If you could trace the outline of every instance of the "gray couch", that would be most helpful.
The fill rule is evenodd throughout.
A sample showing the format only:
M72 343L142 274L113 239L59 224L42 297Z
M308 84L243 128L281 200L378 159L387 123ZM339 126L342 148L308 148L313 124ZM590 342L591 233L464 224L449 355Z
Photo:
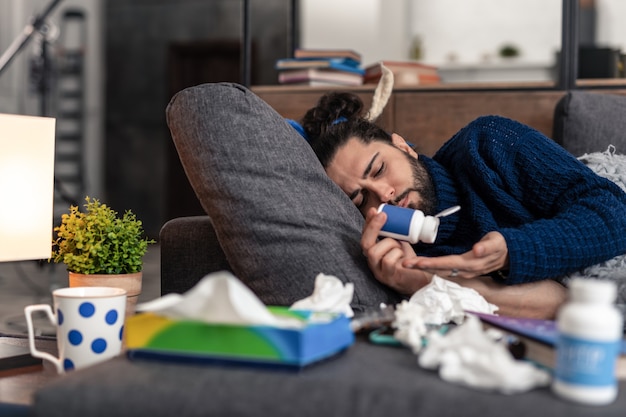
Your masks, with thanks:
M572 91L565 94L555 107L553 139L574 155L579 156L587 153L605 151L610 144L614 145L619 153L626 153L626 97L611 94L577 91ZM160 234L161 252L161 294L186 291L208 273L224 269L233 270L224 251L209 216L196 216L171 219L163 226ZM187 125L182 125L176 114L182 111L178 98L172 101L168 110L170 124L175 142L180 141L180 135L186 135ZM312 269L300 271L300 275L309 272L309 281L316 271L322 271L331 261L325 262L325 253L333 251L346 251L341 248L332 247L314 249L310 251L321 257L317 264L309 265ZM200 96L205 94L202 85L186 93L195 97L194 105L199 105ZM223 212L215 209L215 202L211 202L205 209L220 216ZM197 170L187 165L186 168L193 185ZM321 246L325 244L323 235L317 240L313 240L310 244ZM279 268L276 279L287 276ZM238 269L243 274L248 273L248 268ZM182 156L184 165L186 155L184 149ZM363 264L361 260L357 260L361 270ZM234 259L234 263L239 263L239 259ZM299 141L298 137L294 135L294 140ZM276 263L270 258L267 262ZM328 213L327 208L320 208ZM375 299L373 305L379 304ZM227 238L227 245L231 241ZM279 300L285 302L290 300Z
M383 300L393 302L393 297L371 279L360 256L358 241L362 219L349 200L330 183L307 147L273 111L248 92L236 86L199 86L176 96L168 109L168 121L191 182L209 216L174 219L164 225L161 233L162 293L185 291L210 271L229 269L243 277L267 303L288 303L292 298L310 294L315 272L327 272L358 283L354 307L363 309ZM370 344L359 335L356 344L339 356L297 372L242 367L208 366L119 358L59 378L36 393L32 413L36 416L148 416L152 417L191 416L402 416L468 416L472 417L545 415L554 416L623 416L626 408L626 381L621 381L619 399L610 406L591 408L559 400L546 388L511 396L478 391L444 382L437 374L420 368L410 350ZM583 142L577 134L582 127L570 130L571 123L592 115L610 97L571 93L566 102L561 140L564 146ZM317 199L293 195L292 186L301 186L302 178L322 196ZM614 125L621 121L626 105L622 99L608 108L622 113L609 119ZM259 174L276 188L261 190L247 188L257 183ZM240 123L245 130L240 136L227 133L231 123ZM275 155L291 152L292 158L273 161L270 170L263 168ZM609 114L600 113L588 122L603 124ZM280 213L277 217L263 205L267 193L271 196L269 208ZM236 107L234 112L224 112L223 100ZM272 135L255 129L262 120ZM604 149L609 143L595 142L591 150ZM342 213L329 217L328 206ZM339 262L347 263L347 269L334 267ZM233 159L243 162L244 166L232 166ZM576 115L577 109L585 107L584 115ZM294 230L301 236L294 240L290 235ZM228 152L237 152L237 158L228 158ZM600 128L591 127L590 136ZM245 137L256 139L251 143L246 142ZM597 99L600 104L588 106ZM207 140L212 151L207 153Z
M205 85L186 90L173 99L167 113L174 140L192 185L209 216L173 219L161 231L162 293L185 291L208 272L229 268L255 290L266 303L287 303L311 292L316 272L327 272L355 283L355 309L364 309L381 301L393 302L393 295L374 283L362 258L358 241L362 219L350 201L329 182L307 145L275 112L244 88L228 85ZM621 381L619 399L610 406L591 408L559 400L547 389L539 389L523 394L510 396L478 391L443 382L435 373L419 368L415 356L407 349L370 344L359 335L356 344L341 355L297 372L242 367L204 366L119 358L61 377L36 393L33 410L35 416L148 416L152 417L189 416L363 416L467 416L471 417L547 415L552 416L623 416L626 408L626 381ZM561 141L567 148L581 127L569 131L571 118L577 123L603 106L593 105L577 116L577 109L598 99L600 104L611 98L572 92L566 106ZM620 100L608 109L624 113L626 104ZM599 114L589 122L604 125L608 114ZM623 119L621 115L609 117L616 126ZM604 149L608 144L597 142L593 146ZM294 195L294 188L309 191ZM292 158L276 158L287 152ZM622 138L620 143L612 143L620 148L625 145ZM590 128L591 135L601 127ZM235 159L244 165L232 165ZM311 199L312 188L318 194ZM233 132L233 122L240 127Z

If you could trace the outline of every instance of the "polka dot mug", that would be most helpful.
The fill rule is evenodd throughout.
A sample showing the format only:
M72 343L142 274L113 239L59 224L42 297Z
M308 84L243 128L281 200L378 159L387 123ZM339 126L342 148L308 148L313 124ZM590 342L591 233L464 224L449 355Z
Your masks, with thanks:
M25 312L28 329L30 350L33 356L53 362L60 374L70 370L87 367L119 355L121 351L125 316L126 300L126 291L120 288L100 287L72 287L53 290L54 313L50 305L44 304L38 304L25 307ZM42 311L46 313L49 320L56 328L57 334L58 358L48 353L37 350L34 343L35 330L33 325L32 314L36 311Z

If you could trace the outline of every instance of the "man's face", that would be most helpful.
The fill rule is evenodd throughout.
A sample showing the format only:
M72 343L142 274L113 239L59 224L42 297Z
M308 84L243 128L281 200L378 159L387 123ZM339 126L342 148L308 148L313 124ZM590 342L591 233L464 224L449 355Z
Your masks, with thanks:
M433 214L436 204L434 190L430 177L420 161L390 143L376 141L366 144L355 138L351 138L343 147L339 148L333 160L326 169L328 176L345 192L364 215L372 207L378 207L381 203L385 203L422 210L427 214Z

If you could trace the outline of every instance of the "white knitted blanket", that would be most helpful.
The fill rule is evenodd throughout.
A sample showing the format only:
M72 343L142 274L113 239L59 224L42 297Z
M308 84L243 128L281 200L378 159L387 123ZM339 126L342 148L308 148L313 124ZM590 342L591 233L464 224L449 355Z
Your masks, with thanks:
M616 282L618 286L618 293L617 304L626 316L626 253L601 263L584 269L583 270L569 275L563 279L563 283L567 285L568 281L575 277L602 279L611 280ZM604 177L614 182L626 192L626 155L622 154L616 154L616 148L611 144L606 151L586 154L578 158L600 176Z

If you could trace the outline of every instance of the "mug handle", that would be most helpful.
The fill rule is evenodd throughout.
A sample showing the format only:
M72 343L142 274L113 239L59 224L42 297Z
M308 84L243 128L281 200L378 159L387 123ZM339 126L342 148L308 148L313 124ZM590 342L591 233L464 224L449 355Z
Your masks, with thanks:
M51 307L46 304L40 304L36 305L26 306L24 310L26 318L28 330L30 352L33 357L39 358L51 361L56 367L58 373L63 373L62 361L58 358L46 352L37 350L35 346L34 333L34 328L32 320L32 313L36 311L44 311L53 325L57 326L56 319Z

